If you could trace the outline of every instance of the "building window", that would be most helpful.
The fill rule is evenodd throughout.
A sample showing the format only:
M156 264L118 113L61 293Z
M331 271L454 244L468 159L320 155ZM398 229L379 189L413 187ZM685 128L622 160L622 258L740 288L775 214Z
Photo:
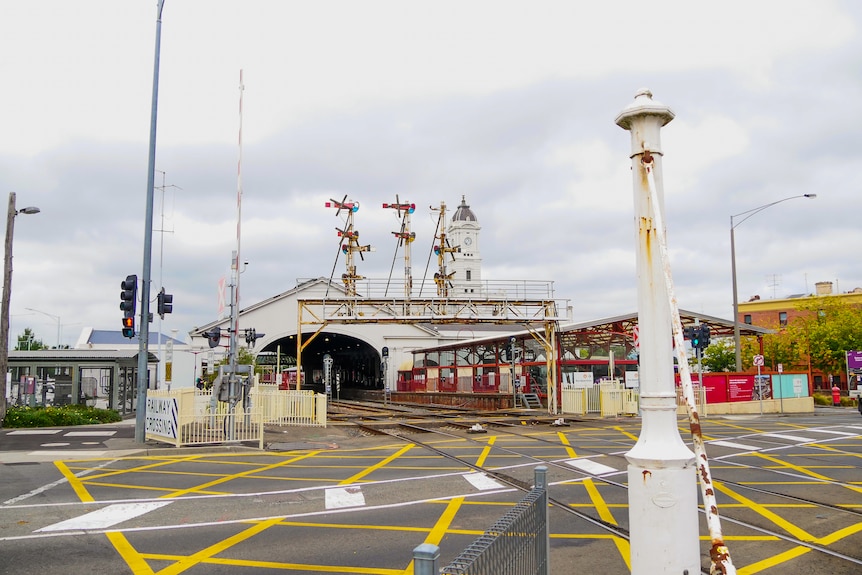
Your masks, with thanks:
M749 314L745 314L744 317L744 323L750 325L752 324L752 316Z
M787 312L779 312L779 324L782 328L783 327L787 326Z
M471 270L467 269L465 273L466 273L466 281L471 281Z

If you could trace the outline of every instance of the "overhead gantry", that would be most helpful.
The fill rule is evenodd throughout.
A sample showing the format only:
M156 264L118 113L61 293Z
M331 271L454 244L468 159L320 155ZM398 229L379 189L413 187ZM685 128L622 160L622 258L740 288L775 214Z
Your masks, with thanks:
M327 299L298 299L297 350L296 354L297 372L302 373L302 351L328 326L334 324L412 324L417 323L440 324L490 324L519 326L527 331L544 346L548 376L553 385L549 385L550 405L556 413L557 352L557 334L559 322L568 318L559 315L558 308L567 309L566 301L550 299L509 299L505 298L469 299L366 299L353 297ZM303 341L303 329L313 330L312 335ZM302 385L299 377L297 387Z

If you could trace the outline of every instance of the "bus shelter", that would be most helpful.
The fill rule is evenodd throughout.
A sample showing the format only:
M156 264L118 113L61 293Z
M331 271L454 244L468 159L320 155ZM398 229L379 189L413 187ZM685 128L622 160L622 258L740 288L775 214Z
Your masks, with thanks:
M6 388L10 391L9 403L20 405L57 405L80 404L116 410L123 416L135 412L137 395L138 367L138 350L94 350L50 349L52 350L14 351L9 352L10 381ZM148 353L148 381L153 381L158 359L154 354Z

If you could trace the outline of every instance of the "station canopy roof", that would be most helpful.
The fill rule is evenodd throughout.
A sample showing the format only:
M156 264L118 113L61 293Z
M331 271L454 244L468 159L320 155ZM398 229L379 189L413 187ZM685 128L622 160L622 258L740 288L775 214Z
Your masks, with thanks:
M613 341L627 338L631 341L634 326L638 324L638 313L634 313L579 322L561 324L558 331L563 342L574 340L580 346L606 346ZM732 321L696 312L680 310L680 319L684 329L697 323L709 325L711 338L734 337L734 325ZM510 330L504 333L470 339L464 339L420 351L438 350L458 348L471 343L478 344L507 339L513 335L517 337L528 336L530 330ZM766 328L740 323L739 327L741 336L761 336L775 331ZM461 336L470 330L460 332Z

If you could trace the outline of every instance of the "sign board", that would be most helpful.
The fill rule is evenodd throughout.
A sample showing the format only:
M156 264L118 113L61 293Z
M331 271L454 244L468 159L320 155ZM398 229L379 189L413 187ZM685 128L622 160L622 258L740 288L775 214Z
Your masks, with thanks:
M562 389L574 389L591 388L594 384L592 371L588 371L586 372L569 372L563 373Z
M170 362L173 358L173 340L169 339L165 345L165 361Z
M147 397L146 404L146 413L145 428L146 434L156 436L169 438L175 440L177 439L178 417L178 410L176 398L163 398Z
M848 370L862 370L862 351L847 351L846 354L847 362L847 366Z
M625 384L625 388L630 389L639 388L639 371L624 371Z
M779 363L778 365L777 363L777 369L778 373L782 373L783 371L783 364Z
M764 356L759 354L754 356L753 361L753 365L761 367L764 366Z
M798 398L802 393L802 379L798 377L797 377L793 379L793 392Z
M635 349L639 350L639 325L634 325L632 328L632 336L634 347Z

